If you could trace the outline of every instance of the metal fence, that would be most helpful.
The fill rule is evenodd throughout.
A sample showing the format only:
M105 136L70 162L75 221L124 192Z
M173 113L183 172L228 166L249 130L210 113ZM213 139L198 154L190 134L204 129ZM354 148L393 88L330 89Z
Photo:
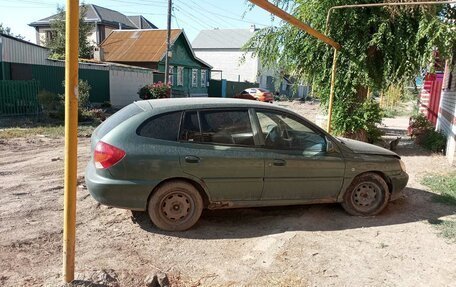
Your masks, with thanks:
M40 84L39 81L20 81L4 80L0 80L0 116L23 115L32 115L37 114L41 112L41 108L37 96L39 89Z

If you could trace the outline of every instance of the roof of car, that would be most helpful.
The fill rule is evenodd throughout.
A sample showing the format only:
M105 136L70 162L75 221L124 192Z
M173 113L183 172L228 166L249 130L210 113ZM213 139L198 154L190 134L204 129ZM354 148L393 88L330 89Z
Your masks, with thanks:
M249 100L242 99L222 98L172 98L170 99L159 99L140 101L134 102L138 105L145 110L148 109L186 109L193 108L191 109L206 108L227 108L246 107L269 108L273 108L288 111L287 109L272 104Z

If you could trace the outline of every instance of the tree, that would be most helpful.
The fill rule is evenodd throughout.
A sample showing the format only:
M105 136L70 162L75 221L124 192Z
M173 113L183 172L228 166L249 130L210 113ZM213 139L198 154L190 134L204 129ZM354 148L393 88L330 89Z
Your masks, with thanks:
M329 36L341 44L343 48L339 54L335 90L335 100L332 126L335 133L350 135L375 128L375 122L381 121L380 111L373 102L366 99L368 89L381 92L386 90L392 85L401 87L419 74L420 68L430 66L437 54L445 58L456 45L455 21L448 20L454 18L455 8L447 4L416 7L396 7L392 8L380 7L335 10L331 16ZM325 108L329 97L330 80L333 52L327 45L293 26L282 22L280 26L263 28L246 44L245 49L253 49L264 65L270 67L281 67L284 72L302 80L312 83L315 92L321 99ZM297 18L320 31L325 31L326 15L329 8L338 5L359 3L364 1L350 1L332 0L320 1L298 0L275 0L276 4L286 9ZM377 0L372 2L385 2Z
M3 25L3 23L0 23L0 33L14 37L21 39L25 39L25 37L19 34L14 34L11 32L11 28Z
M63 7L57 7L57 13L56 18L51 21L50 23L52 30L52 36L50 40L46 44L47 47L50 48L52 53L50 57L56 59L65 59L65 31L66 27L65 18L65 12ZM93 24L84 21L84 19L86 14L87 8L83 3L80 7L79 24L79 58L92 58L93 52L93 47L89 41L88 38L94 28Z

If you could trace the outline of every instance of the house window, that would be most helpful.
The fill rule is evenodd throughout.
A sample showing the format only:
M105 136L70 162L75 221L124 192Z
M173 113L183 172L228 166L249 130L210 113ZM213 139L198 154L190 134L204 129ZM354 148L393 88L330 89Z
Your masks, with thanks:
M206 87L206 70L201 70L201 87Z
M177 69L177 86L183 86L184 78L184 67L178 66Z
M174 66L169 66L168 71L168 83L172 86L174 83L174 76L173 69L174 71Z
M47 30L45 36L46 34L45 39L46 43L48 44L53 40L55 39L56 35L56 31L52 30Z
M196 69L192 69L192 87L197 87L198 85L197 80L197 76L198 70Z

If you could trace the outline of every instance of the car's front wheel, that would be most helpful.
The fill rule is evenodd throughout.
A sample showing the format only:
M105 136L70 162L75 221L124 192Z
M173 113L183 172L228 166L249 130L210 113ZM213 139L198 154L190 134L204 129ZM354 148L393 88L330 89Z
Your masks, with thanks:
M369 216L378 214L385 208L388 203L390 195L388 187L384 179L376 173L365 173L355 178L344 194L344 200L342 203L343 208L351 215L364 216Z
M198 220L201 215L203 208L203 201L197 189L191 184L184 181L177 180L165 183L158 188L152 195L148 203L148 213L151 220L158 228L168 231L182 231L191 228Z

